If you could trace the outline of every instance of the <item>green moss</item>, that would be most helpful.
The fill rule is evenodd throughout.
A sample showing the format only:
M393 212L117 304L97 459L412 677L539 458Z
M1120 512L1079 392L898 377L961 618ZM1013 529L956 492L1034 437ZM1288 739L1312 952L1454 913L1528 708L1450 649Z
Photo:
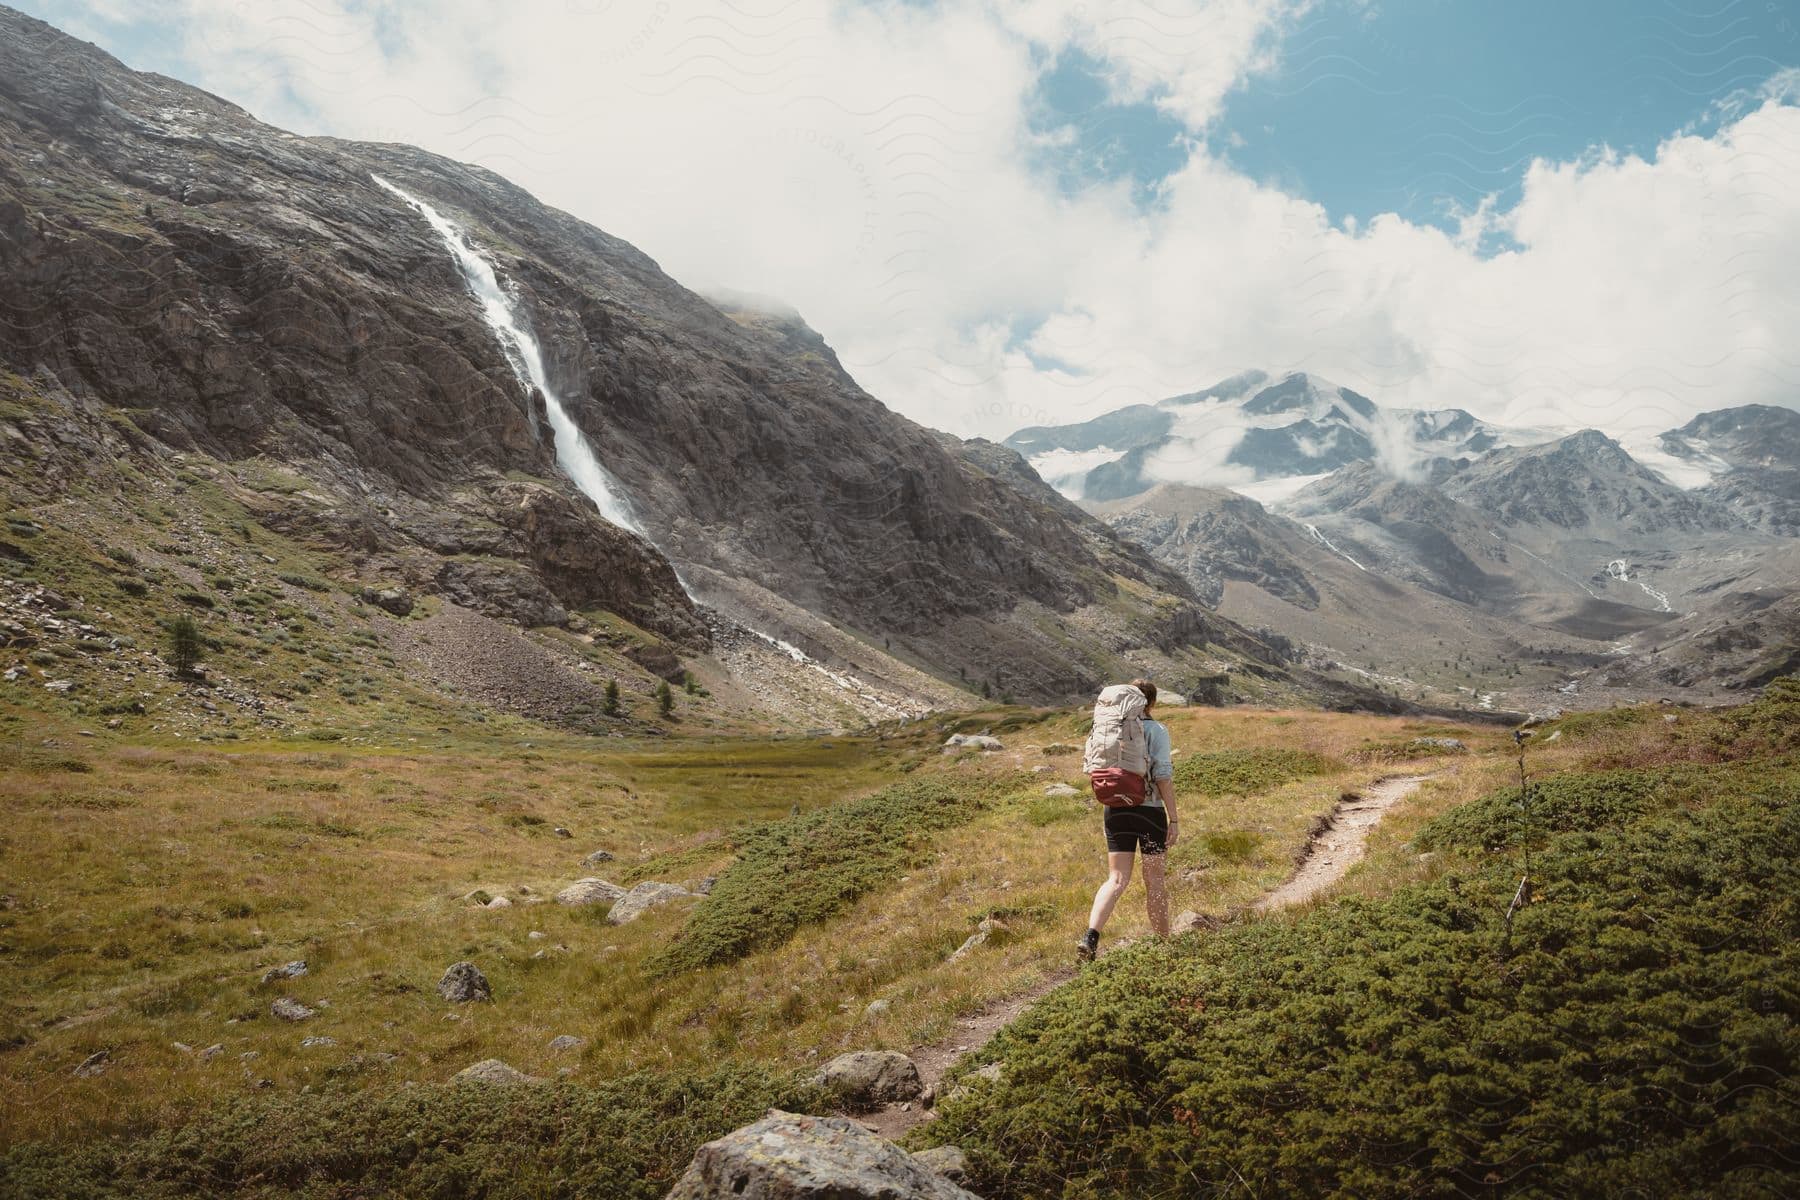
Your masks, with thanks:
M1353 899L1288 920L1247 921L1209 935L1140 944L1100 962L1006 1029L984 1058L1004 1062L1002 1077L944 1104L922 1139L960 1145L973 1162L972 1190L986 1197L1246 1194L1346 1197L1445 1196L1470 1193L1569 1195L1668 1194L1776 1195L1791 1184L1800 1063L1800 910L1790 880L1800 841L1800 777L1789 765L1700 770L1606 774L1560 794L1553 832L1531 859L1537 900L1504 922L1521 866L1514 854L1491 855L1381 900ZM1485 808L1489 830L1505 825L1503 796ZM1481 822L1445 821L1437 827L1472 835Z
M866 798L751 828L739 837L740 857L719 879L706 903L696 908L674 942L651 960L652 971L663 974L733 962L756 951L781 945L801 926L830 918L876 887L899 874L923 851L930 833L965 823L986 806L979 784L918 780L895 785Z
M643 1072L591 1085L542 1084L496 1090L486 1085L431 1086L380 1093L350 1074L330 1093L239 1100L187 1126L141 1138L106 1141L71 1152L67 1147L16 1147L0 1160L0 1192L13 1197L160 1200L197 1196L497 1196L572 1197L602 1195L629 1200L656 1200L667 1193L699 1145L756 1119L772 1106L808 1112L824 1099L798 1076L736 1065L707 1072Z

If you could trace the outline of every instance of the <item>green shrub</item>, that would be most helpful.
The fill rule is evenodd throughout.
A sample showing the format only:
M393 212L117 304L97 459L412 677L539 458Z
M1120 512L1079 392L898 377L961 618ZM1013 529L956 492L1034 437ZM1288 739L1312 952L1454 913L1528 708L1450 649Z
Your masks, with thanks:
M1276 748L1253 748L1204 753L1178 759L1174 769L1174 781L1180 794L1195 793L1208 796L1254 795L1309 776L1333 773L1342 769L1342 764L1328 758L1302 751Z
M306 590L318 593L324 593L329 591L331 585L326 581L318 577L292 572L278 573L277 578L283 583Z
M797 1076L757 1067L729 1066L706 1072L642 1072L589 1085L549 1084L506 1089L503 1096L484 1085L429 1086L382 1092L365 1090L368 1082L347 1078L338 1092L238 1099L180 1128L80 1147L22 1146L0 1158L0 1194L25 1200L78 1196L94 1200L174 1200L178 1197L262 1196L357 1197L384 1195L427 1196L453 1200L488 1196L616 1197L622 1200L661 1200L685 1168L698 1145L757 1119L770 1107L815 1111L825 1098Z
M674 941L651 960L652 971L662 974L736 961L756 951L780 945L802 926L829 918L881 884L899 875L923 851L929 833L966 823L986 805L967 782L954 788L943 782L922 780L899 783L869 797L753 828L739 838L740 858L720 876L705 904L695 909Z
M183 614L174 618L167 626L168 660L171 667L178 676L190 675L198 663L203 647L202 635L198 624L193 617Z
M986 1197L1258 1195L1384 1197L1474 1194L1661 1195L1776 1195L1791 1185L1800 1057L1800 911L1790 884L1800 837L1800 778L1791 767L1711 768L1714 779L1664 781L1616 771L1567 796L1556 823L1575 827L1551 836L1531 861L1538 892L1506 931L1503 916L1520 872L1516 855L1494 855L1381 900L1351 899L1289 919L1243 922L1206 935L1143 943L1104 959L1007 1028L981 1059L1004 1062L1003 1076L943 1105L922 1139L959 1145L971 1156L972 1190ZM1689 809L1672 798L1713 802Z
M147 596L149 589L148 584L140 579L132 577L120 577L113 582L120 592L135 598L142 598Z

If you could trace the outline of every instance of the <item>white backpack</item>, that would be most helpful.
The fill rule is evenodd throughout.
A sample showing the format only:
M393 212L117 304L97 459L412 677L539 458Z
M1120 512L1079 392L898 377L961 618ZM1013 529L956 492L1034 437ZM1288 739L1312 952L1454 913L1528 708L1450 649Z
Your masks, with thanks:
M1149 773L1148 745L1143 723L1147 700L1136 687L1125 684L1108 686L1101 691L1094 708L1092 729L1086 742L1083 769L1091 777L1094 772L1114 768L1142 777Z

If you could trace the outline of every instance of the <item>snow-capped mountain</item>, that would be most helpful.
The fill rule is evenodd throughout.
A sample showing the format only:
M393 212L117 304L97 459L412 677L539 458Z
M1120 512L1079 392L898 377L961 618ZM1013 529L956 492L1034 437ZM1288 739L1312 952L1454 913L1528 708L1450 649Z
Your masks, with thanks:
M1407 478L1432 457L1477 457L1499 446L1541 440L1514 432L1504 432L1459 409L1433 410L1387 409L1352 390L1301 372L1274 381L1262 371L1249 371L1198 392L1171 397L1150 405L1132 405L1078 424L1021 428L1005 444L1027 456L1040 475L1070 498L1094 504L1134 496L1162 483L1229 488L1265 501L1278 501L1313 480L1353 462L1378 462L1395 475Z

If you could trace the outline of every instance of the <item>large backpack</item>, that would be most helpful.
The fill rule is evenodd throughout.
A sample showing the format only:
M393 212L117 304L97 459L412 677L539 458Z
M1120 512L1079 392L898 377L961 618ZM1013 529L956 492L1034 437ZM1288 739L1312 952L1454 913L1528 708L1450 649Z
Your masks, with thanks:
M1109 807L1135 807L1146 799L1149 755L1143 719L1146 708L1145 696L1132 685L1113 685L1102 689L1095 704L1092 728L1085 747L1083 770L1088 774L1096 800Z

